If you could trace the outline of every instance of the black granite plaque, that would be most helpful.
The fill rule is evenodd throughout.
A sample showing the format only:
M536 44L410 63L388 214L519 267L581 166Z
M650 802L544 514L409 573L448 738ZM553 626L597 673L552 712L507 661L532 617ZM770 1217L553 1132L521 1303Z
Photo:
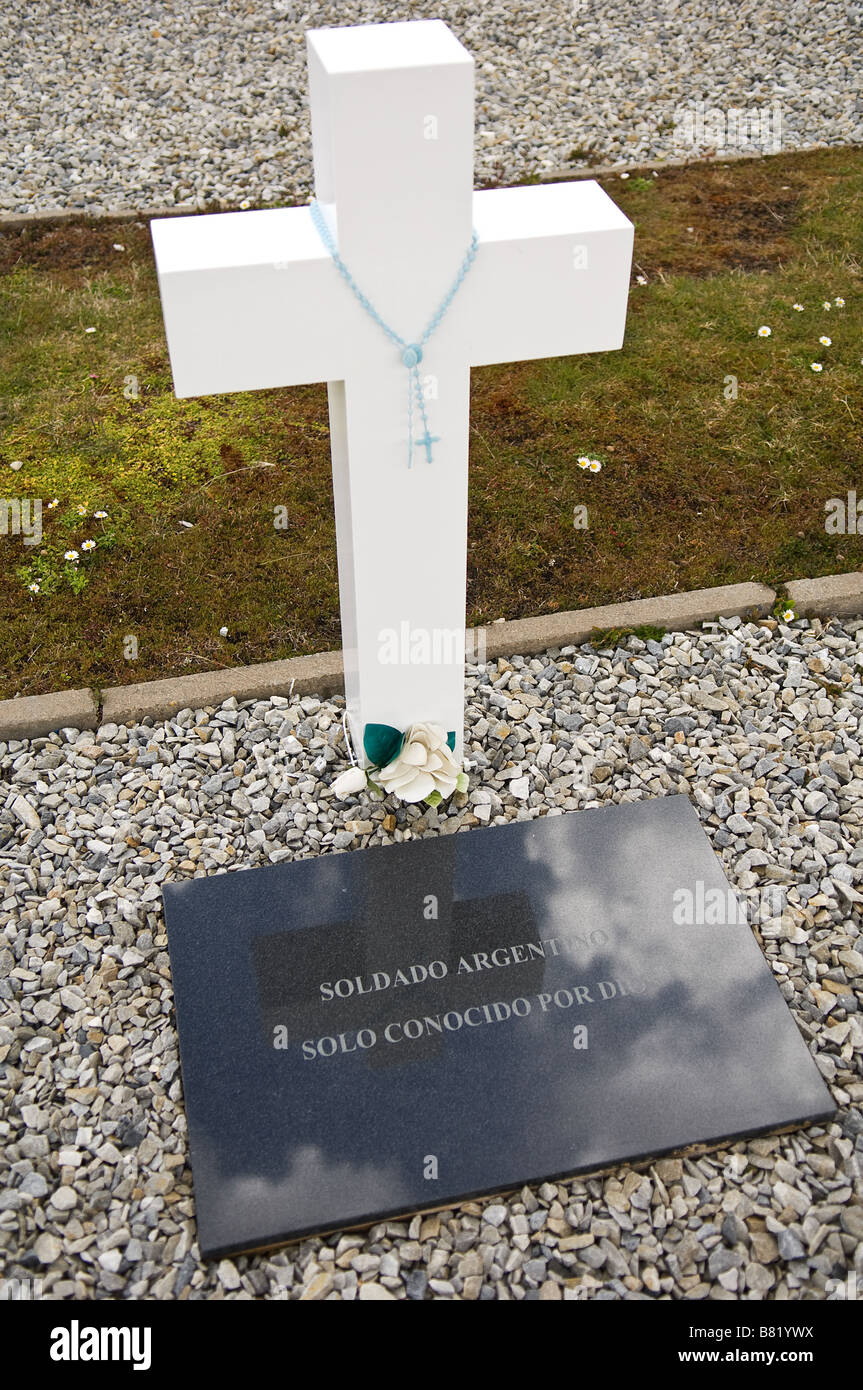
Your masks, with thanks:
M169 884L164 889L201 1251L207 1257L265 1247L306 1233L328 1231L570 1174L831 1115L832 1101L687 798L671 797Z

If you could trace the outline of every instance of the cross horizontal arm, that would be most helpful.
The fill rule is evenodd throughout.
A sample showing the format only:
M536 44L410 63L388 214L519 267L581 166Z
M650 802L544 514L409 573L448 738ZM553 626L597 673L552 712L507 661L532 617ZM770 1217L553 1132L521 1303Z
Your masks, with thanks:
M151 224L175 393L182 397L346 379L359 309L336 273L307 207L158 219ZM480 250L456 306L454 351L471 365L607 350L622 346L632 252L633 226L598 185L590 181L477 192L472 202Z
M152 221L151 229L176 396L183 397L305 384L345 378L347 366L344 348L345 313L353 311L306 207L159 219Z
M628 297L634 230L632 224L594 180L476 192L473 203L473 221L481 244L471 276L470 292L459 307L463 348L471 366L614 349L622 347Z

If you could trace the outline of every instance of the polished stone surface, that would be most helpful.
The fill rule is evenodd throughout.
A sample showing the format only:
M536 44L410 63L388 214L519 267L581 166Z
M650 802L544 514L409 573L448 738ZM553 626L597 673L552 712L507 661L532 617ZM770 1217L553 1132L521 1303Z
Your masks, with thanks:
M269 1246L302 1234L331 1230L682 1148L828 1116L833 1103L747 923L734 919L736 900L688 799L670 797L164 885L201 1251L208 1256Z

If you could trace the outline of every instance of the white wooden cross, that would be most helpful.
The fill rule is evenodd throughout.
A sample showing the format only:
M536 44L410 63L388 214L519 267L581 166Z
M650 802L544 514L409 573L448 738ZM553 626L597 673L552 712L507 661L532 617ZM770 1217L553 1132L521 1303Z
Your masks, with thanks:
M362 733L367 721L404 728L421 719L454 731L460 760L463 734L470 368L483 364L618 349L623 341L633 240L633 226L594 181L473 192L474 60L442 21L430 20L315 30L307 35L316 196L344 263L382 318L408 342L415 341L455 279L475 229L480 240L475 260L443 321L424 349L420 378L434 444L431 464L421 448L408 466L407 372L398 352L350 291L317 233L308 207L161 219L151 223L174 385L179 398L328 381L346 693L353 744L362 759Z

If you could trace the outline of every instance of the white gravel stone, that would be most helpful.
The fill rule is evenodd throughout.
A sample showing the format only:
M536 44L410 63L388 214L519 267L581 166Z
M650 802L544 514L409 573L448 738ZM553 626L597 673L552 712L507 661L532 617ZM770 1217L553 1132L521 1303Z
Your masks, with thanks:
M50 1201L52 1206L58 1211L67 1212L73 1209L77 1203L77 1195L74 1189L68 1186L60 1186L51 1196Z
M46 1265L51 1264L58 1259L61 1253L61 1243L57 1237L47 1232L39 1236L34 1245L34 1250L37 1258L41 1264Z
M27 828L38 831L41 827L39 815L33 806L22 796L17 796L11 803L12 812Z

